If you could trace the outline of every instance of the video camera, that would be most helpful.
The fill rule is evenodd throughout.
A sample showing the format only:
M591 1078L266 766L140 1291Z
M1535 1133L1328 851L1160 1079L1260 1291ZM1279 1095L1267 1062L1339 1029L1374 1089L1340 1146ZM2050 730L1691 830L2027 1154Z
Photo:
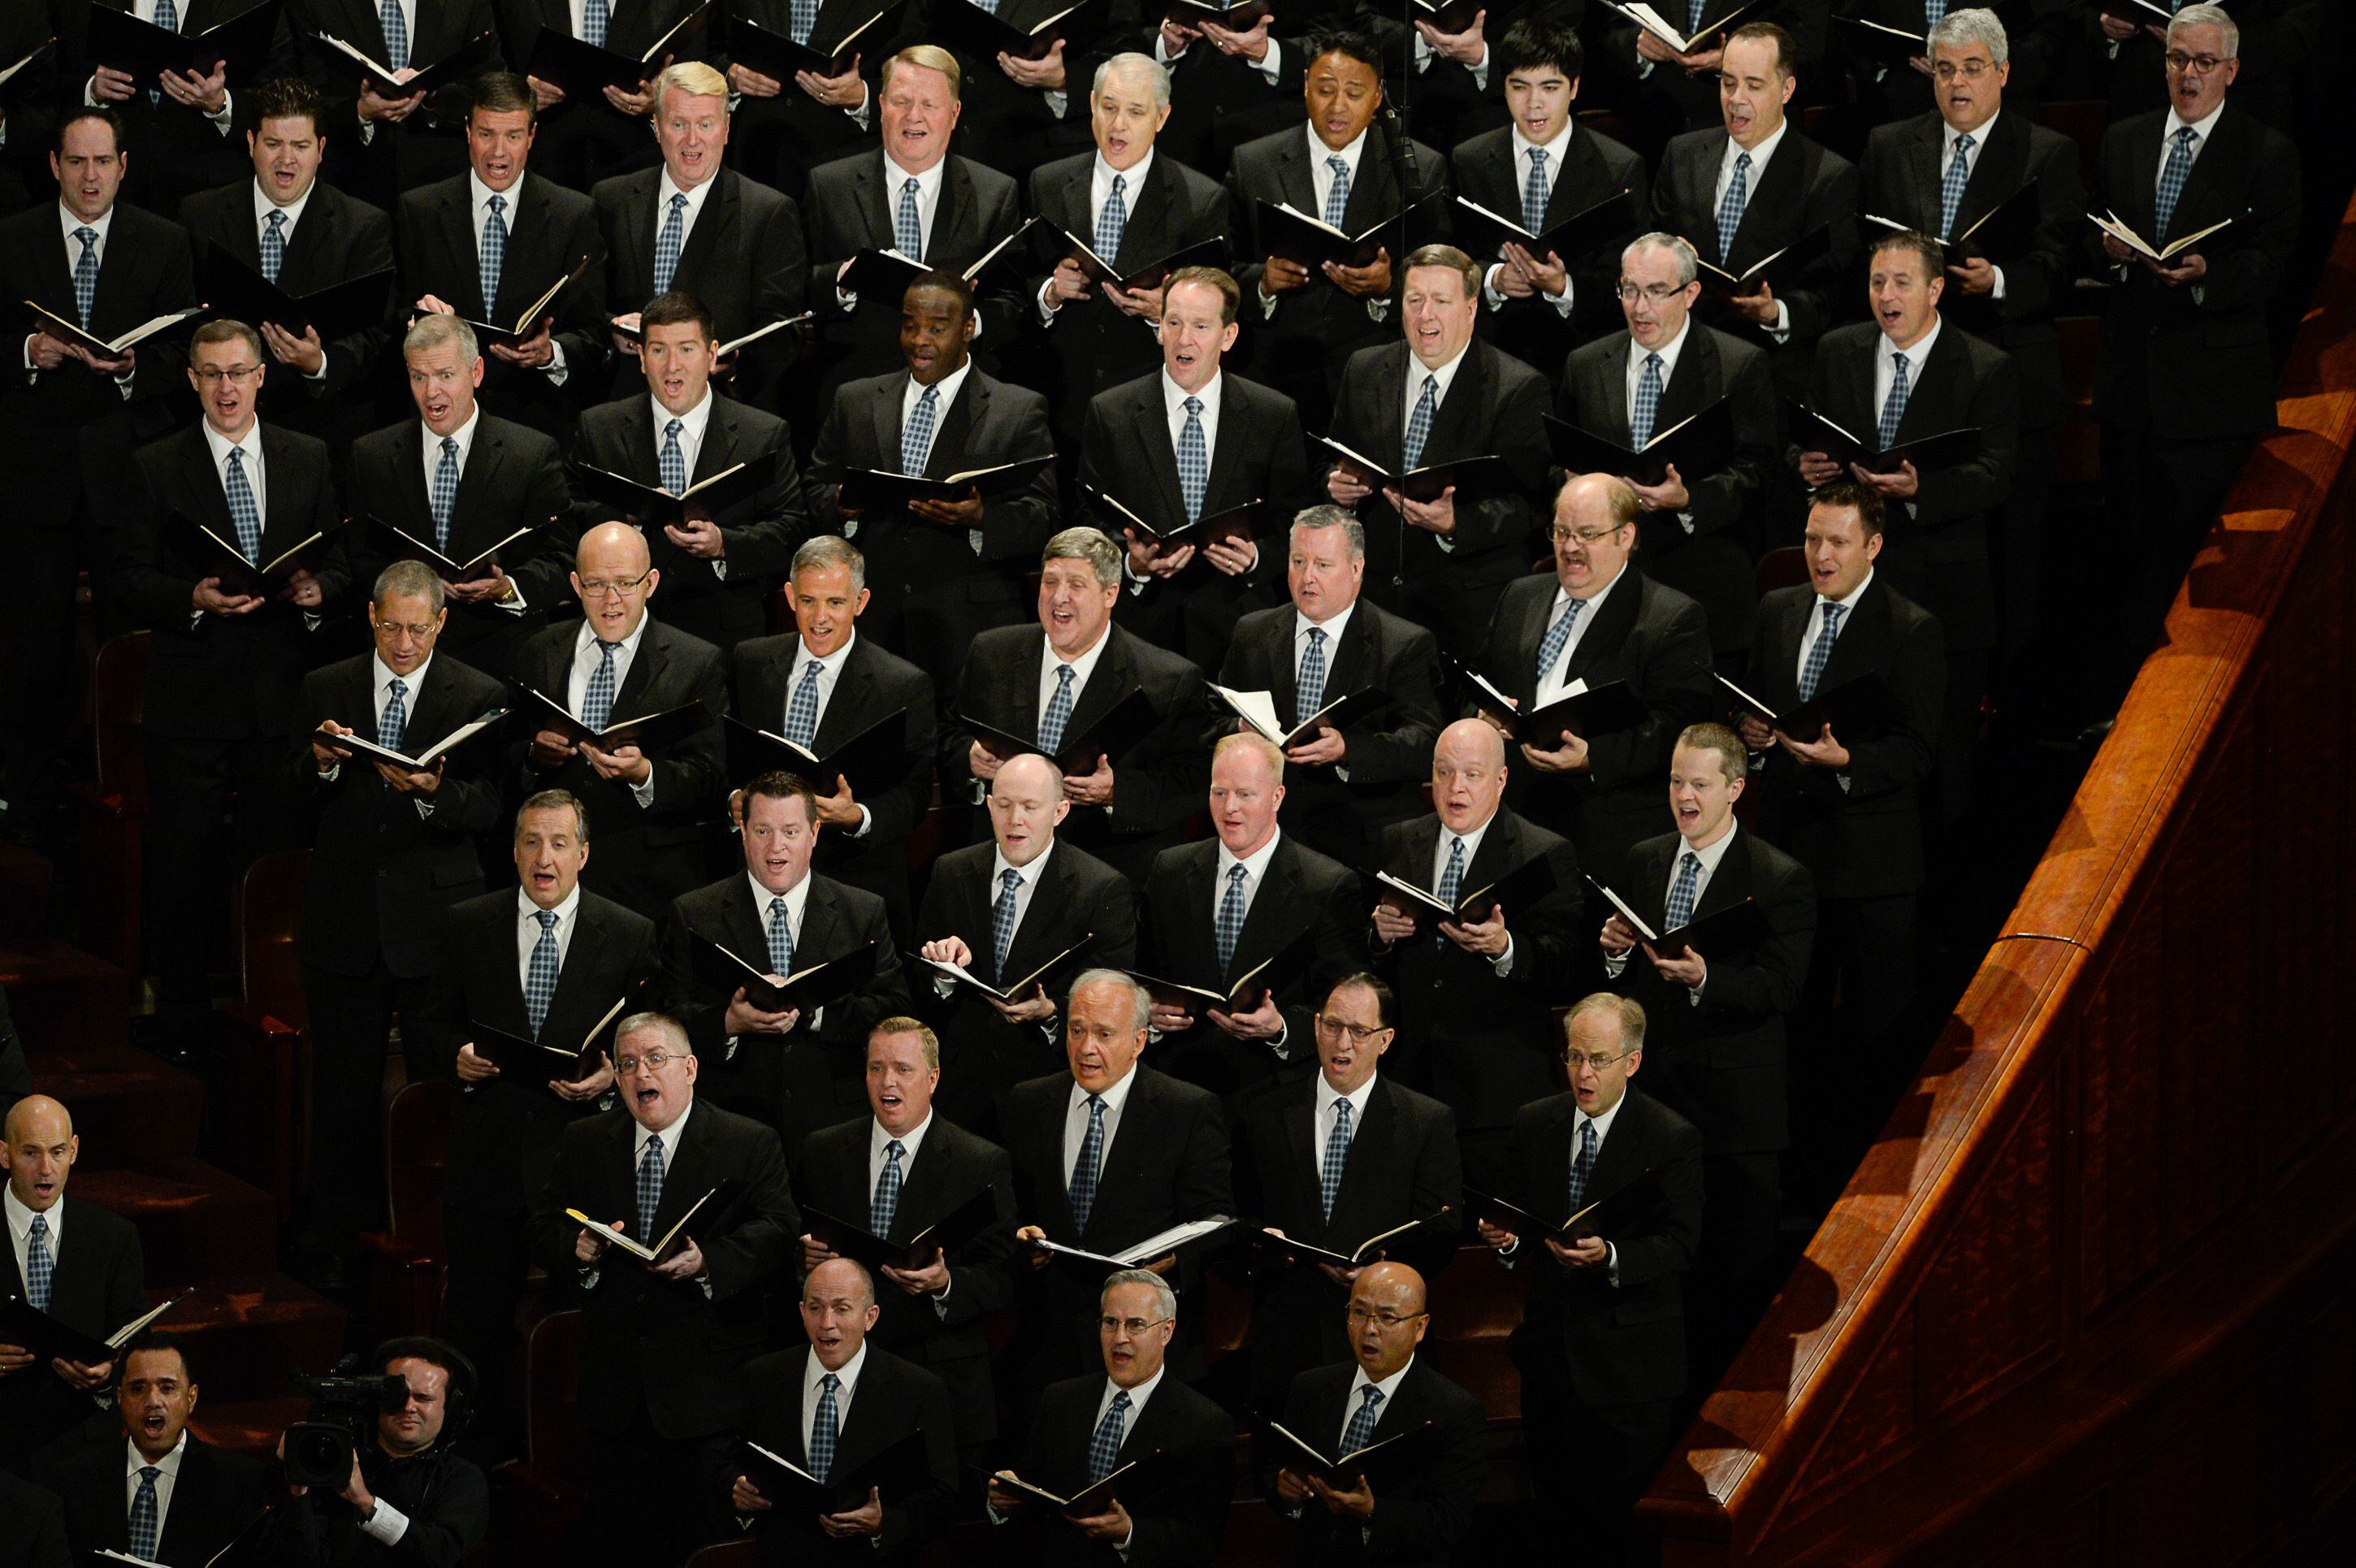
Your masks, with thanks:
M361 1375L359 1356L348 1353L327 1376L293 1373L295 1386L312 1401L305 1420L287 1428L284 1443L284 1475L289 1484L339 1491L348 1483L356 1451L375 1440L377 1416L400 1411L410 1396L405 1379L391 1373Z

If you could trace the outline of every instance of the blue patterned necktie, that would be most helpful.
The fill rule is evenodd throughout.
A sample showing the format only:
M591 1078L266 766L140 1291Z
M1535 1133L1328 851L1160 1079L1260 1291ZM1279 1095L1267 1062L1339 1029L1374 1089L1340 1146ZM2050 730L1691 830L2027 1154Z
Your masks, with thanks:
M1009 867L1001 874L1001 891L991 908L994 977L1002 983L1008 957L1016 929L1018 910L1017 899L1023 879L1021 871Z
M1698 32L1708 0L1689 0L1687 15L1687 31L1688 38Z
M1717 219L1721 265L1727 263L1746 209L1748 198L1748 172L1751 165L1751 155L1746 151L1738 155L1733 174L1718 210Z
M899 1201L904 1179L902 1163L905 1151L902 1141L894 1139L887 1143L884 1165L878 1176L872 1200L868 1229L875 1235L889 1238Z
M1323 209L1323 220L1328 225L1339 229L1344 226L1351 187L1349 166L1341 156L1334 156L1327 157L1326 162L1332 177Z
M1323 628L1312 626L1307 632L1309 646L1302 657L1296 683L1295 723L1303 722L1323 708L1327 672L1323 645L1326 634Z
M497 310L508 231L502 214L507 201L503 194L494 193L487 199L488 211L485 219L478 244L478 270L483 306L487 317Z
M1926 34L1943 21L1947 8L1947 0L1923 0L1925 30ZM2185 0L2175 0L2179 6Z
M1349 1099L1336 1099L1334 1109L1335 1120L1325 1143L1321 1171L1321 1195L1323 1217L1330 1223L1343 1179L1352 1135L1352 1107Z
M127 1522L128 1546L131 1556L155 1561L160 1530L160 1512L156 1479L161 1474L160 1466L141 1466L137 1490L131 1506Z
M1688 850L1680 858L1676 875L1669 891L1664 911L1664 929L1673 931L1681 928L1690 920L1696 900L1700 861L1696 854Z
M86 226L76 228L73 237L80 242L81 249L77 258L72 281L80 326L86 331L90 329L99 274L98 242L99 235L96 230Z
M1547 631L1538 649L1537 665L1534 680L1534 692L1544 683L1569 644L1577 622L1589 602L1582 599L1569 598L1562 614Z
M820 1391L812 1421L809 1455L810 1474L822 1484L827 1480L834 1461L838 1437L839 1417L836 1391L840 1386L840 1379L834 1372L826 1372L820 1380Z
M1239 863L1230 868L1226 887L1215 922L1215 939L1221 977L1225 977L1232 962L1246 917L1245 886L1248 875L1246 867Z
M261 236L259 250L261 271L265 279L274 285L278 282L283 267L285 244L284 234L285 212L273 209L267 216L265 232Z
M1895 446L1911 392L1909 378L1909 360L1905 354L1892 351L1893 374L1890 390L1879 414L1878 439L1882 449L1886 451Z
M1549 155L1547 149L1533 147L1529 152L1530 166L1522 195L1524 226L1533 236L1541 232L1550 194L1545 172Z
M610 14L610 0L584 0L582 26L582 38L584 42L601 48L606 44Z
M165 31L177 34L179 29L179 19L174 0L156 0L152 24ZM151 105L159 103L162 96L160 89L149 88L146 93L147 100Z
M1969 176L1968 152L1976 144L1973 136L1967 133L1957 135L1952 158L1943 178L1941 191L1941 220L1938 237L1944 242L1950 238Z
M912 476L922 476L928 459L935 435L938 412L938 385L928 385L912 407L902 435L900 460L902 473Z
M1362 1402L1351 1414L1343 1440L1344 1454L1354 1454L1370 1445L1373 1440L1379 1408L1386 1399L1380 1390L1370 1383L1361 1388Z
M1597 1155L1597 1143L1593 1122L1589 1119L1580 1124L1580 1146L1571 1164L1567 1190L1569 1213L1576 1214L1583 1208L1587 1186Z
M1125 1434L1126 1414L1131 1402L1127 1391L1117 1391L1090 1441L1088 1478L1091 1485L1105 1478L1118 1466L1119 1450Z
M610 719L616 694L617 679L615 657L622 644L596 638L595 642L601 661L585 683L579 721L590 730L602 730Z
M378 745L395 751L401 750L404 742L407 715L405 699L408 690L404 682L396 676L389 684L389 694L384 709L378 721Z
M766 932L766 948L771 965L771 972L780 977L791 976L795 951L787 902L783 897L773 897L770 902Z
M894 218L894 249L910 261L922 262L923 239L919 205L919 180L913 176L904 180Z
M1436 374L1427 373L1420 392L1408 418L1405 431L1402 470L1411 472L1419 466L1430 433L1436 413L1438 388Z
M791 0L789 10L789 32L794 42L807 46L812 35L820 9L819 0Z
M1453 909L1460 893L1465 868L1464 842L1461 836L1451 834L1450 849L1435 894L1443 904ZM1434 947L1444 946L1446 940L1443 934L1435 929L1431 938Z
M526 1016L534 1039L538 1039L559 983L560 970L556 927L558 916L555 910L535 909L532 914L541 929L529 959L524 989Z
M665 1181L665 1172L662 1140L658 1136L648 1136L637 1169L636 1185L637 1234L641 1245L652 1244L656 1219L660 1205Z
M1095 231L1094 248L1098 257L1109 264L1115 262L1124 235L1128 217L1125 203L1126 175L1115 174L1109 195L1098 215Z
M2155 219L2152 242L2156 248L2166 243L2175 210L2189 177L2193 162L2193 147L2197 133L2188 124L2175 133L2166 163L2160 177L2155 199Z
M1182 401L1185 418L1180 433L1175 455L1183 509L1188 522L1199 521L1207 489L1208 469L1207 443L1200 417L1204 404L1199 397L1189 395Z
M258 564L261 558L262 526L259 507L243 463L245 453L241 446L232 446L229 454L229 462L224 483L226 500L237 535L240 549L249 561Z
M812 745L819 714L819 684L823 671L822 661L813 657L805 664L802 677L793 692L785 718L783 734L785 738L798 746L808 747Z
M48 1238L48 1227L45 1213L35 1213L32 1218L27 1239L27 1299L36 1310L47 1312L50 1305L54 1267Z
M1838 634L1839 623L1847 607L1829 600L1822 600L1823 624L1816 639L1811 646L1797 684L1798 696L1803 703L1812 700L1817 689Z
M1041 750L1052 757L1061 746L1073 706L1074 667L1068 663L1060 663L1057 670L1057 684L1039 722L1037 742Z
M431 488L430 502L436 549L447 553L455 504L459 483L458 444L455 436L445 436L441 439L441 451Z
M1664 390L1661 375L1661 357L1656 353L1648 353L1642 367L1630 419L1630 445L1633 449L1640 452L1651 442Z
M689 487L688 468L680 437L683 429L683 421L674 417L666 423L663 444L659 453L659 475L662 488L674 496L683 495Z
M1096 1197L1105 1140L1103 1119L1104 1102L1100 1096L1091 1095L1087 1098L1088 1122L1078 1155L1072 1168L1067 1192L1076 1233L1085 1233Z
M380 0L379 15L386 49L384 63L397 72L409 65L410 43L406 20L397 0Z
M688 198L682 193L675 193L670 197L667 212L657 238L652 277L654 294L658 295L669 292L683 248L685 219Z

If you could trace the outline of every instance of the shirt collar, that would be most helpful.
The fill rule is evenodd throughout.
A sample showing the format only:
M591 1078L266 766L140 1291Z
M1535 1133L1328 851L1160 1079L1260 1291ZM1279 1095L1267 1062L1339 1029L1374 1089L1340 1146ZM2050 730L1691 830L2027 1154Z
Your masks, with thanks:
M511 227L514 213L518 210L528 172L519 172L517 177L504 192L494 192L470 166L466 176L473 210L478 213L487 209L489 199L495 194L501 196L505 203L503 215Z
M1626 1090L1624 1086L1621 1099L1600 1117L1591 1117L1582 1110L1575 1110L1572 1132L1572 1149L1575 1157L1579 1145L1579 1130L1581 1125L1591 1122L1595 1128L1599 1147L1608 1138L1611 1128L1619 1112L1626 1103Z
M684 195L688 199L687 215L691 218L698 214L705 198L717 183L719 170L716 166L712 176L692 188L680 186L675 180L668 165L659 165L657 214L659 220L669 207L674 196Z
M1695 327L1693 317L1688 313L1677 334L1658 349L1648 349L1632 337L1630 340L1630 368L1639 373L1647 355L1657 354L1661 360L1661 374L1664 389L1673 375L1683 349L1690 339Z
M1112 623L1108 620L1106 627L1094 645L1068 661L1074 668L1074 700L1076 704L1079 691L1084 688L1108 645L1113 632ZM1054 666L1059 662L1066 662L1046 638L1043 628L1043 669L1052 676Z
M1830 601L1840 606L1845 609L1853 610L1861 596L1872 585L1875 568L1869 564L1868 573L1856 588L1840 599ZM1819 606L1825 602L1819 595Z
M1681 862L1685 854L1691 853L1698 858L1703 875L1713 876L1740 830L1738 822L1730 817L1726 830L1714 843L1702 847L1695 847L1680 837L1673 865Z
M256 178L252 185L252 210L257 226L266 223L269 214L273 211L282 211L285 218L284 236L290 238L294 229L298 226L311 197L317 189L316 178L298 199L281 207L273 202L266 193L260 179Z
M1464 347L1453 357L1436 368L1426 367L1409 349L1406 391L1410 402L1419 396L1425 376L1436 377L1439 382L1434 398L1437 403L1444 403L1455 376L1472 346L1469 338Z
M1328 667L1329 677L1333 660L1359 601L1354 599L1348 607L1339 611L1322 623L1313 622L1295 605L1294 640L1297 646L1304 638L1312 626L1316 626L1326 634Z
M112 207L94 220L86 220L74 214L60 199L57 207L65 238L72 243L77 229L89 228L98 232L100 246L103 248L109 237L113 211ZM76 252L70 252L70 258L78 258L78 246Z
M954 404L965 381L973 369L973 361L969 356L958 368L933 384L937 394L937 406L940 416L945 417L948 409ZM912 408L923 397L923 390L911 375L904 406Z
M1462 839L1465 846L1465 867L1468 874L1487 831L1496 821L1497 811L1494 811L1489 818L1474 828L1460 834L1448 825L1444 819L1440 819L1438 846L1443 865L1448 843L1451 837Z
M1208 425L1215 425L1221 403L1224 384L1224 370L1215 370L1200 392L1190 393L1171 377L1165 364L1160 377L1166 416L1174 422L1182 418L1184 400L1190 396L1199 399L1202 404L1199 417Z
M1035 887L1055 847L1055 841L1051 833L1047 843L1031 862L1022 867L1015 867L1006 859L1002 848L993 843L993 865L991 897L994 899L996 887L1007 870L1014 870L1024 886Z
M894 199L907 179L914 178L918 182L920 196L929 196L940 188L947 161L946 156L935 163L929 169L920 172L909 170L897 164L886 150L883 154L887 179L887 191Z
M1119 1112L1137 1079L1139 1068L1133 1065L1130 1070L1119 1080L1102 1091L1101 1097L1108 1113ZM1075 1080L1066 1110L1076 1110L1084 1107L1089 1092Z
M578 911L582 897L582 888L577 880L572 891L555 908L554 912L558 917L557 924L562 927L571 921ZM519 922L537 927L536 915L540 908L521 888L517 895Z
M1629 565L1624 562L1621 572L1604 585L1586 601L1587 608L1583 614L1590 619L1608 596L1624 577ZM1560 616L1570 596L1558 579L1557 593L1550 606L1547 623L1549 627Z
M1109 190L1113 178L1118 175L1125 180L1124 200L1132 203L1137 192L1142 188L1152 166L1158 149L1150 146L1135 166L1124 170L1114 170L1099 150L1096 155L1092 173L1092 189L1099 188ZM1104 261L1111 262L1114 258L1105 256Z
M642 614L637 626L619 640L618 649L624 656L633 658L643 639L647 628L650 622L650 616ZM576 658L593 648L599 640L591 623L584 618L575 641L574 650Z
M839 680L844 666L858 640L855 630L833 653L822 656L812 654L806 644L797 638L797 652L788 671L788 691L800 679L802 671L813 660L820 665L831 679Z
M463 466L471 452L471 445L482 416L481 405L478 402L466 422L447 437L457 441L458 459ZM443 436L437 435L420 419L418 425L425 454L433 461L438 462Z
M1321 1070L1314 1075L1314 1094L1313 1108L1316 1118L1321 1122L1329 1117L1335 1102L1345 1099L1351 1103L1354 1129L1363 1124L1365 1110L1375 1086L1379 1080L1379 1069L1367 1078L1356 1090L1345 1096L1334 1090Z
M634 1139L632 1154L634 1163L643 1159L645 1148L650 1140L659 1139L663 1143L665 1150L664 1157L666 1167L676 1159L683 1130L694 1109L694 1103L691 1098L672 1122L659 1133L651 1132L642 1123L633 1120Z
M654 430L659 441L669 420L676 418L681 421L684 434L700 444L714 405L715 394L707 383L702 398L684 413L674 415L649 392L648 402L654 423Z
M1934 310L1931 325L1924 334L1912 346L1901 350L1884 333L1882 350L1886 357L1903 356L1909 362L1910 378L1913 381L1919 381L1922 371L1943 330L1943 316Z
M5 1210L12 1238L20 1241L28 1236L34 1212L18 1198L12 1187L0 1179L0 1208ZM53 1250L61 1230L61 1221L64 1200L61 1193L47 1212L48 1218L48 1235Z
M1315 168L1324 169L1328 159L1338 156L1343 159L1355 182L1368 133L1364 131L1339 150L1329 148L1317 134L1313 125L1303 124L1303 134L1307 140L1312 165Z
M217 467L227 464L229 452L234 447L244 451L251 464L258 465L262 457L259 438L260 422L257 416L242 438L234 442L220 435L209 420L200 418L199 422ZM252 478L254 470L249 467L249 478Z
M2216 123L2225 107L2225 102L2222 102L2200 122L2185 122L2172 105L2169 113L2163 142L2163 148L2173 140L2178 131L2189 125L2196 132L2196 145L2204 144L2213 131Z
M1124 1424L1124 1436L1133 1428L1135 1418L1157 1389L1169 1369L1166 1361L1153 1375L1134 1388L1123 1391L1108 1375L1100 1402L1108 1405L1119 1391L1126 1391L1130 1402L1129 1410L1130 1421Z
M172 1449L153 1463L163 1477L176 1480L188 1444L189 1434L184 1427ZM124 1476L127 1480L135 1480L150 1463L127 1435L123 1444L125 1457Z
M1345 1412L1354 1412L1361 1402L1360 1389L1369 1386L1375 1387L1381 1394L1383 1406L1387 1406L1396 1394L1398 1385L1412 1369L1415 1358L1411 1355L1408 1362L1389 1377L1380 1380L1371 1379L1361 1363L1357 1366L1345 1401Z
M863 1337L860 1347L834 1375L838 1380L838 1403L853 1396L869 1348ZM827 1370L819 1360L816 1348L812 1347L806 1366L804 1387L808 1408L815 1410L817 1396Z
M1516 192L1526 179L1530 153L1535 149L1541 149L1548 153L1548 167L1558 174L1576 131L1576 121L1567 119L1564 128L1550 144L1538 144L1528 140L1517 120L1511 124L1510 134L1513 146L1514 175Z
M1280 828L1271 832L1267 842L1250 854L1238 860L1223 842L1219 843L1215 859L1215 897L1223 890L1228 879L1231 867L1240 863L1246 868L1249 883L1256 888L1264 883L1269 865L1282 837Z
M754 900L756 916L765 929L772 900L781 897L787 901L789 922L798 932L803 922L814 871L806 868L802 876L793 886L782 894L775 893L761 884L748 867L744 875Z
M892 1134L879 1121L871 1116L870 1156L873 1161L884 1158L889 1144L896 1139L903 1146L903 1177L906 1177L908 1165L913 1164L921 1144L928 1134L934 1112L928 1109L926 1119L905 1134Z
M1754 149L1749 149L1751 161L1750 172L1754 182L1779 148L1781 142L1791 130L1792 123L1787 114L1778 127ZM1727 166L1730 166L1744 150L1730 134L1724 159Z
M1955 144L1961 134L1968 134L1974 138L1974 150L1985 149L2002 112L2000 108L1981 125L1969 133L1960 133L1952 125L1942 120L1942 144L1941 163L1942 172L1952 159Z
M431 654L412 671L401 677L412 704L425 683L432 660ZM382 693L395 677L378 653L371 652L370 657L374 681L370 694Z

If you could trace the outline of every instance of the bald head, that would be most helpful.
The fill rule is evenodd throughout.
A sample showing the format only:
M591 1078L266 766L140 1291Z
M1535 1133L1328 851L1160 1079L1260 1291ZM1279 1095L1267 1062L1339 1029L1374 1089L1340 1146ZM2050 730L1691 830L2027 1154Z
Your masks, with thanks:
M1034 752L1026 752L1001 765L993 781L993 787L1001 784L1027 792L1037 791L1061 793L1062 776L1055 764L1044 755Z
M1070 809L1060 771L1050 759L1034 752L1023 754L1001 765L990 786L986 802L995 840L1010 867L1025 867L1052 847L1055 827L1065 820Z
M1353 1353L1370 1379L1380 1380L1398 1373L1410 1361L1429 1326L1424 1280L1417 1271L1403 1263L1385 1262L1364 1268L1352 1283L1346 1320Z
M619 642L635 634L645 616L648 599L659 584L659 574L651 570L648 544L637 530L622 521L600 524L583 533L576 546L574 570L570 579L594 635L605 641Z
M1481 718L1457 720L1442 731L1434 749L1432 788L1435 809L1450 831L1461 835L1471 832L1491 821L1501 801L1507 772L1503 738L1494 727Z
M61 1103L47 1096L34 1095L18 1101L8 1115L0 1134L5 1134L5 1150L0 1150L11 1189L19 1203L37 1213L50 1209L62 1195L80 1144L70 1114Z
M616 521L597 525L582 535L575 551L577 568L584 575L599 575L609 568L631 575L643 572L650 565L650 553L642 534L629 524Z
M862 1264L851 1259L835 1256L823 1262L808 1276L805 1284L806 1295L847 1298L863 1309L876 1305L873 1277Z

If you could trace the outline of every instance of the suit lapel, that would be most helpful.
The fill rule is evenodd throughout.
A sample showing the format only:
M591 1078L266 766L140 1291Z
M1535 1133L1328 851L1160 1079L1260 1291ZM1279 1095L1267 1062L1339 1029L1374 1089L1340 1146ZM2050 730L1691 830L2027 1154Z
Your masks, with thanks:
M1134 1181L1143 1156L1141 1152L1154 1132L1162 1097L1152 1071L1141 1066L1133 1069L1137 1076L1122 1110L1118 1135L1103 1162L1090 1219L1091 1229L1100 1223L1109 1206L1107 1195L1119 1192L1126 1184Z
M1617 655L1638 618L1641 607L1643 579L1632 561L1586 628L1581 630L1565 668L1569 679L1583 678L1603 661Z
M1301 134L1291 136L1279 151L1277 173L1283 201L1301 212L1322 220L1323 212L1317 199L1305 137L1310 134L1304 131Z
M616 693L612 713L626 716L637 716L648 690L660 676L667 660L665 646L658 635L660 628L659 624L648 622L637 651Z
M1376 374L1370 383L1377 402L1375 412L1376 450L1365 455L1397 473L1404 467L1404 403L1410 376L1420 371L1402 341L1385 345Z
M1178 196L1178 181L1167 156L1158 156L1141 187L1129 193L1129 215L1117 258L1108 258L1126 275L1156 261L1169 249L1168 226L1172 209ZM1082 211L1087 211L1088 174L1082 175Z
M721 170L682 248L676 276L694 278L702 276L706 261L721 250L738 223L740 177L732 170Z
M1751 896L1753 884L1750 842L1738 825L1693 912L1696 918L1732 907Z
M990 391L978 368L969 367L956 398L942 413L937 435L927 452L926 477L944 478L958 470L964 462L971 433L986 415Z
M1086 683L1075 698L1066 731L1066 739L1081 737L1136 686L1135 660L1128 644L1128 634L1117 625L1107 630L1108 643ZM1035 704L1035 682L1026 686Z
M1719 385L1718 349L1701 322L1689 317L1687 338L1663 393L1654 424L1655 435L1702 411L1713 399L1715 389ZM1621 402L1625 404L1624 375L1622 379Z
M824 713L812 739L812 749L826 757L833 746L862 726L872 709L872 694L874 684L874 662L869 643L862 638L855 641L845 659ZM789 675L792 659L799 656L798 649L788 654L787 671Z
M1423 456L1426 463L1478 456L1495 370L1493 347L1476 338L1469 346L1437 412ZM1411 375L1420 370L1419 363L1409 367Z

